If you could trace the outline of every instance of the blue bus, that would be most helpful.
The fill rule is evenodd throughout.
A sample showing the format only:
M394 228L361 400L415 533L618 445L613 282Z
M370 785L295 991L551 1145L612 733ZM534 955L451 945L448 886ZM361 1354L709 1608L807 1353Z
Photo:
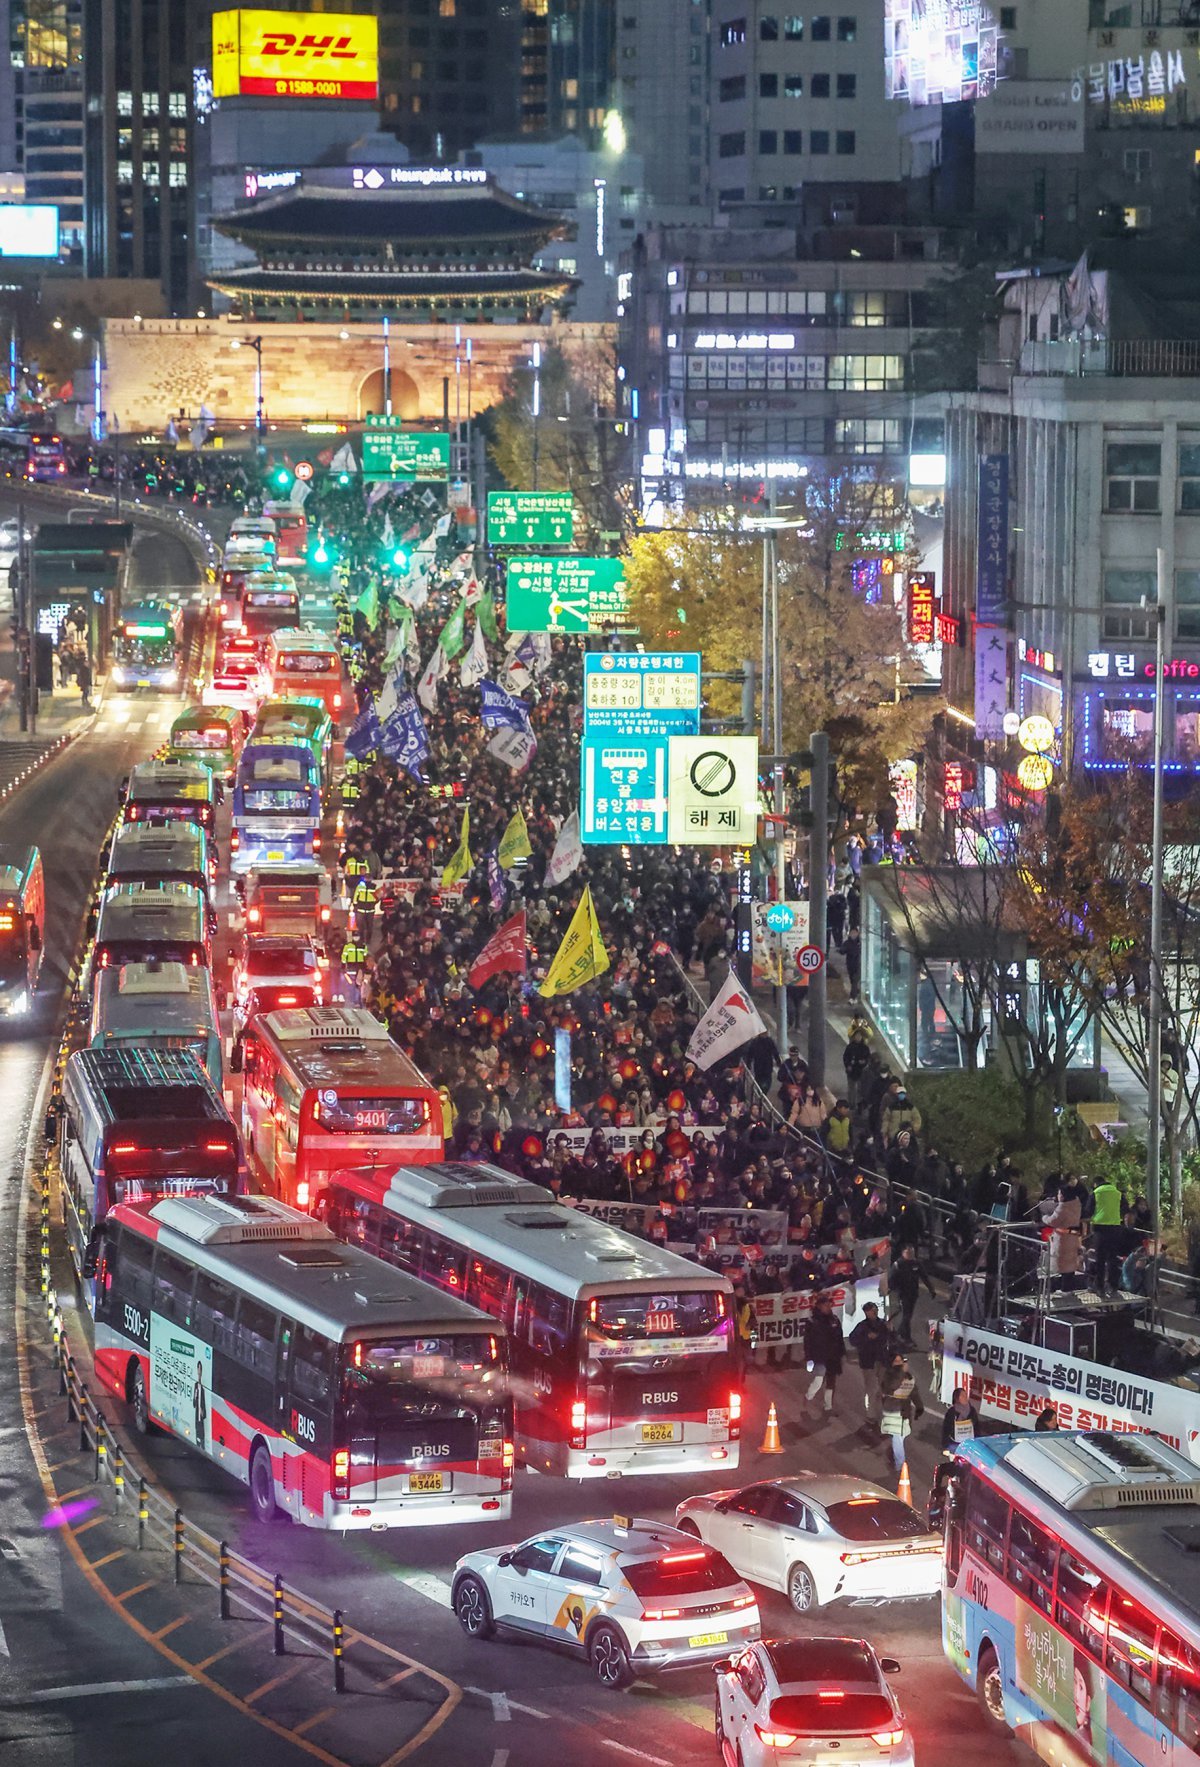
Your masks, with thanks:
M1014 1733L1052 1767L1194 1767L1200 1760L1200 1597L1193 1554L1200 1543L1200 1468L1154 1435L1094 1430L985 1437L957 1445L947 1481L942 1643L947 1657L976 1694L986 1721L998 1733Z
M231 845L231 868L236 875L254 867L291 864L313 859L320 849L322 808L320 768L311 746L307 742L250 741L244 747L238 761L233 794Z

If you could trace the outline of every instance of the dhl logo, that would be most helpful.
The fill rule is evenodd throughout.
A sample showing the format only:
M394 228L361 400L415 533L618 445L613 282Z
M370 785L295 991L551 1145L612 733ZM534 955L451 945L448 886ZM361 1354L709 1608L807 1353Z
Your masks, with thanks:
M281 31L264 31L260 53L264 57L274 57L299 59L303 57L338 59L354 59L356 55L350 35L320 37L310 34L301 37L293 33Z

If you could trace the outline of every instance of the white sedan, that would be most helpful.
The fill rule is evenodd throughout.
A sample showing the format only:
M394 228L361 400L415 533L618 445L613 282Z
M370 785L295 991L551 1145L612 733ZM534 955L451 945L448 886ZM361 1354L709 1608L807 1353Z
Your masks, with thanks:
M883 1488L847 1475L802 1472L794 1476L689 1498L676 1507L677 1524L720 1552L743 1578L786 1593L796 1611L803 1613L838 1599L889 1600L936 1596L941 1583L942 1543L922 1515Z
M715 1737L725 1767L774 1767L782 1761L801 1767L915 1767L912 1740L884 1674L898 1672L900 1665L890 1658L879 1659L867 1641L841 1637L760 1641L716 1667Z

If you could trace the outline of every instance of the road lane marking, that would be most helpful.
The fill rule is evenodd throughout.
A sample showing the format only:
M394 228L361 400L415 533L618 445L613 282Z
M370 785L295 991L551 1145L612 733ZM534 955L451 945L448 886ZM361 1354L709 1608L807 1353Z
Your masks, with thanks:
M187 1675L146 1678L141 1680L123 1680L82 1684L69 1684L55 1688L32 1690L20 1696L5 1697L0 1704L7 1707L17 1707L30 1703L54 1703L64 1700L113 1694L134 1693L190 1687L198 1688L201 1684Z
M656 1767L671 1767L670 1763L662 1758L654 1756L610 1738L603 1739L605 1746L649 1763Z
M2 1623L0 1626L0 1654L8 1658L11 1654L6 1636L5 1636Z
M242 1696L248 1704L252 1704L270 1692L291 1680L297 1675L309 1667L308 1658L302 1657L288 1668L250 1692Z
M509 1751L506 1749L495 1749L493 1757L491 1767L506 1767L509 1759Z
M448 1609L452 1607L451 1586L446 1580L431 1574L402 1574L399 1580L412 1591Z

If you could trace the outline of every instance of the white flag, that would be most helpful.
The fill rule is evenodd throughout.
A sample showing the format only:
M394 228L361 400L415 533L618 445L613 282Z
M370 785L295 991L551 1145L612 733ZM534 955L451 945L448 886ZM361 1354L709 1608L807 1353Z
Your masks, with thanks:
M432 713L437 708L439 684L448 672L448 663L441 645L435 643L433 652L417 687L417 695L425 709Z
M463 657L460 668L461 683L464 688L472 687L488 674L489 661L480 624L476 622L471 645Z
M533 638L533 671L535 675L546 672L552 661L552 643L548 633L534 633Z
M583 851L581 841L579 812L575 811L565 820L558 834L545 876L546 887L555 887L572 874L582 861Z
M383 659L383 666L385 670L391 670L400 662L405 650L405 631L399 627L392 627L389 631L389 636Z
M469 608L475 605L482 597L483 591L476 576L473 572L465 584L463 591L463 598L465 605Z
M488 752L509 767L513 772L521 773L529 766L537 749L537 743L532 731L524 729L499 728L487 745Z
M350 443L346 442L335 451L330 462L330 470L340 473L354 473L358 471L358 462Z
M388 722L395 712L399 702L400 695L408 690L402 665L395 665L375 697L376 711L381 724Z
M168 443L174 444L178 442L178 430L175 422L173 418L169 418L166 428L165 438Z
M453 517L452 512L448 511L440 517L434 528L433 532L436 537L443 537L448 533Z
M686 1058L703 1070L707 1070L765 1030L765 1026L753 1003L731 970L726 981L693 1032L686 1051Z
M394 546L395 536L392 520L390 513L385 513L385 517L381 537L383 547L390 550Z

